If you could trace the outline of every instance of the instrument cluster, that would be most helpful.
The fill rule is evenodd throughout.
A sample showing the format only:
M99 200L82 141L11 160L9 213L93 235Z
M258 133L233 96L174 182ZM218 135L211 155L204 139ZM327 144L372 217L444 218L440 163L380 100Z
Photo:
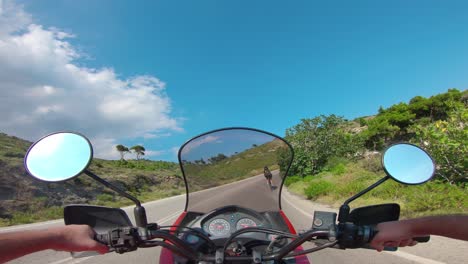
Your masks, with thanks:
M204 231L215 237L229 236L236 231L249 227L262 227L262 221L248 214L241 212L233 212L231 213L226 213L217 215L212 218L206 220L202 223L202 227Z

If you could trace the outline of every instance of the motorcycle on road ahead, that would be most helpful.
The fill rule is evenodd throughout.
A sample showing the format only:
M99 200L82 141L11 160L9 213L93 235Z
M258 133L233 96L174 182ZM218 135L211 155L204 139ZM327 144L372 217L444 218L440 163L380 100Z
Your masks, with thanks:
M135 225L122 209L87 205L69 205L64 208L65 224L87 224L94 228L97 240L109 246L112 252L124 253L150 247L163 247L158 263L309 263L305 255L329 247L342 249L366 247L376 233L375 225L381 222L398 220L400 211L399 204L383 204L357 208L351 211L349 203L390 178L404 184L421 184L431 179L435 171L435 166L431 157L419 147L405 143L390 146L382 157L382 163L387 176L347 200L337 213L315 211L311 229L298 234L282 209L281 200L282 188L294 156L292 146L282 138L264 131L248 128L224 128L196 136L181 146L178 157L186 188L186 204L183 212L172 226L163 227L155 223L148 223L145 209L138 199L87 170L94 154L90 141L80 134L71 132L59 132L46 136L32 145L25 157L25 167L31 176L46 182L60 182L72 179L83 173L94 179L134 202ZM269 189L264 182L263 170L266 165L270 169L275 183L281 183ZM211 188L222 184L230 184L228 189ZM314 242L311 247L303 247L304 242ZM423 243L430 238L425 237L416 239Z

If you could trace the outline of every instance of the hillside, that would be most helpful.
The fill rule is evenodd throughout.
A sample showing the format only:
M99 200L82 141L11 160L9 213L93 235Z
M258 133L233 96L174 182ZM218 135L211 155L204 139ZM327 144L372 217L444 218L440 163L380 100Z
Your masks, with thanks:
M82 203L111 206L120 206L132 204L128 199L122 198L112 191L101 185L85 175L81 175L71 181L56 184L39 182L28 175L23 166L24 156L28 148L33 143L5 134L0 134L0 143L3 147L0 152L0 226L33 222L58 218L62 218L62 207L67 204ZM173 162L142 160L104 160L94 158L90 166L89 170L124 190L126 190L143 202L184 193L185 187L178 164ZM193 173L189 176L190 190L195 191L231 182L263 172L263 166L269 165L271 170L278 169L277 154L272 150L277 150L280 142L273 141L263 145L257 146L236 154L219 162L206 164L186 164L188 169Z
M306 119L302 119L300 123L288 129L285 138L294 146L296 157L290 171L293 176L286 181L292 191L311 199L337 206L345 200L384 176L380 161L381 152L391 144L404 141L413 143L425 149L434 159L437 168L435 176L431 182L418 186L406 186L389 181L355 202L355 205L389 202L399 202L402 206L402 214L406 216L468 212L468 90L449 89L446 93L438 94L428 98L416 96L407 103L402 102L386 108L379 107L377 115L357 118L350 121L336 115L322 116Z
M379 154L386 146L399 141L408 141L424 147L434 158L437 164L437 174L433 182L415 188L387 183L377 192L372 192L363 203L398 201L403 204L403 213L408 216L419 214L468 212L468 92L451 89L445 93L426 98L417 95L407 103L401 103L385 108L380 108L376 115L349 120L333 115L304 119L298 124L286 130L286 138L294 148L295 157L289 173L295 176L287 180L291 190L312 199L337 204L384 175L379 163ZM12 136L0 133L0 210L0 225L25 223L61 217L63 204L86 203L113 206L129 205L129 201L120 198L114 193L85 176L76 178L72 181L59 184L47 184L34 180L27 175L23 167L23 157L31 143ZM94 159L89 170L130 192L144 202L185 192L182 176L177 163L143 160L113 161ZM277 154L273 151L278 142L272 141L211 163L189 162L185 165L191 174L188 180L192 191L219 185L261 173L263 166L268 165L272 171L280 166ZM258 164L252 164L252 160L256 160Z
M232 182L252 176L262 174L264 166L268 166L272 170L279 169L278 151L286 145L281 140L273 140L273 141L254 147L212 163L190 162L184 161L184 170L187 175L190 188L190 191L203 189L226 183Z
M125 199L121 199L112 191L97 183L85 175L76 178L72 181L58 184L49 184L38 181L27 175L23 165L24 154L32 143L15 137L0 133L0 182L0 225L7 225L32 222L42 220L60 218L62 214L61 207L66 204L77 203L85 203L105 205L123 205L132 203ZM184 191L182 179L178 164L170 162L141 160L137 161L111 161L94 159L89 169L103 178L135 195L143 201L147 201L182 193Z

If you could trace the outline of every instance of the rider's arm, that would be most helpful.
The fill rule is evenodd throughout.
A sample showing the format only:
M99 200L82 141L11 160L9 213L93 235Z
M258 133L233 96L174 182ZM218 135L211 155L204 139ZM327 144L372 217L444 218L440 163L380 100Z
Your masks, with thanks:
M93 240L94 232L89 226L83 225L69 225L49 229L25 231L5 233L0 233L0 263L1 263L38 251L49 249L64 251L96 251L102 254L108 252L108 247Z
M436 235L459 239L468 241L468 215L448 215L446 216L433 216L397 221L387 222L381 223L377 225L378 233L371 242L371 245L379 251L383 250L384 245L393 246L407 246L416 244L411 238L429 235Z

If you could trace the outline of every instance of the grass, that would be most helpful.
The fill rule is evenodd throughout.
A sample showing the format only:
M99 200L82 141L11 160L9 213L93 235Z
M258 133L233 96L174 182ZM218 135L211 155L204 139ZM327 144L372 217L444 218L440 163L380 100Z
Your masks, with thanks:
M440 214L464 213L468 213L468 188L449 184L437 181L432 181L425 184L414 186L400 184L389 179L381 185L354 201L350 204L352 208L366 205L395 202L401 204L401 217L411 217ZM358 162L350 162L342 160L331 166L325 171L317 175L304 177L305 178L294 176L287 180L286 184L291 192L301 195L317 202L325 203L333 206L338 207L348 198L357 193L378 180L385 176L383 171L376 166L378 157L375 157L371 160L362 160Z
M43 198L39 198L27 211L21 212L16 212L12 214L12 218L8 219L0 218L0 226L8 226L21 224L25 224L43 221L63 218L63 207L58 206L46 207L42 206L41 200L45 200ZM185 189L180 188L178 189L174 189L153 187L147 189L148 191L141 192L137 194L134 194L142 203L160 199L185 193ZM114 193L106 193L98 194L95 200L90 202L89 204L112 207L121 207L134 205L135 204L131 201Z
M132 202L107 189L87 176L83 175L65 183L55 184L47 184L39 183L26 176L23 166L23 158L31 143L27 141L0 133L0 178L8 188L12 190L13 196L3 201L1 211L5 218L0 218L0 226L7 226L63 218L63 208L56 202L62 199L66 200L72 197L80 197L89 204L117 207L132 205ZM178 164L173 162L141 160L115 161L93 159L89 170L134 195L142 202L146 202L180 194L186 192ZM70 203L78 201L73 198Z

